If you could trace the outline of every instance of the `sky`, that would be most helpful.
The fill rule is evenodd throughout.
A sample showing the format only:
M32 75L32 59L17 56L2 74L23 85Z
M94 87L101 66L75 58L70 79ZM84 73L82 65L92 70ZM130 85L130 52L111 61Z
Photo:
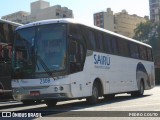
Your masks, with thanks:
M149 16L149 0L44 0L50 2L50 6L59 5L60 5L63 7L67 7L72 10L73 10L74 18L78 20L87 24L93 24L93 14L99 12L106 11L107 8L111 8L114 13L120 12L124 9L130 14L136 14L139 16L144 17L145 15ZM30 12L30 3L33 2L38 1L36 0L1 0L0 3L0 18L5 15L13 13L19 11L23 11Z

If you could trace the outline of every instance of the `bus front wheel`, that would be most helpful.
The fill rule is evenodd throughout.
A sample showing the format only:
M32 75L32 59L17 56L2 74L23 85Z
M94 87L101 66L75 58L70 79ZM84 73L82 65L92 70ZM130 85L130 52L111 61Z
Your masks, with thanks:
M92 96L91 96L86 99L89 104L96 104L98 102L99 92L98 85L95 83L94 82L92 89Z
M3 92L4 88L2 83L0 81L0 96L4 95L3 94Z

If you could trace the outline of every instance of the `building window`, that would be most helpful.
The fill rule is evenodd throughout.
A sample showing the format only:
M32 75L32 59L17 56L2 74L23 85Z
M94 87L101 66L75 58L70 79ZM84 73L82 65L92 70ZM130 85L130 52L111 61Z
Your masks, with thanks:
M66 18L66 16L67 15L63 14L63 18Z
M155 3L157 1L155 0L151 0L151 3Z
M56 16L59 16L61 14L57 13L56 12Z

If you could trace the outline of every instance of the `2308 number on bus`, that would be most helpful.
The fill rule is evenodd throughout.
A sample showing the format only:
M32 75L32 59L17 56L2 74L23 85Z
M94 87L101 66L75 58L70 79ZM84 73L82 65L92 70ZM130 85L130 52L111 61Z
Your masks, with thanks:
M41 78L40 80L40 84L47 84L51 83L50 79L48 78Z

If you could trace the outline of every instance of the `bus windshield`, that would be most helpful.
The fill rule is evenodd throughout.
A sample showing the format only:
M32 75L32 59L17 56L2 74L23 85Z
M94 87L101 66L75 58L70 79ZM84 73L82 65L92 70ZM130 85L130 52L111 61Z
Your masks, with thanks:
M66 61L65 63L66 57L66 25L64 24L52 24L48 25L43 25L34 27L30 27L17 30L14 49L13 55L14 53L14 68L20 69L21 71L25 72L29 72L33 73L33 72L37 73L48 72L59 71L64 70L66 66Z

